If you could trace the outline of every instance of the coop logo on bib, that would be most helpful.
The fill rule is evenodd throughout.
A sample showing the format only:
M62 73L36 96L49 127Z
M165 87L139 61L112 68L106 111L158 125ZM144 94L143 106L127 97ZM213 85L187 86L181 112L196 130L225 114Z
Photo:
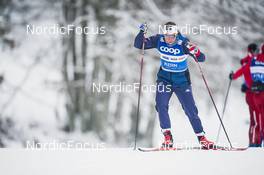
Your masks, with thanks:
M174 48L170 48L163 46L162 47L161 45L160 50L167 53L171 53L175 55L176 55L180 53L180 49Z

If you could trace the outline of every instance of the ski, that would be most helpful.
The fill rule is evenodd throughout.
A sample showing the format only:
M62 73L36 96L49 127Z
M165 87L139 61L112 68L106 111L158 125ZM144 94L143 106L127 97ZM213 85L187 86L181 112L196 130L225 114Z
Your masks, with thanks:
M209 149L205 149L201 147L177 147L165 149L163 148L145 148L139 147L138 150L142 152L149 152L166 151L173 151L190 150L205 150L222 151L242 151L247 150L247 147L235 148L226 147L220 146L214 146L213 148Z

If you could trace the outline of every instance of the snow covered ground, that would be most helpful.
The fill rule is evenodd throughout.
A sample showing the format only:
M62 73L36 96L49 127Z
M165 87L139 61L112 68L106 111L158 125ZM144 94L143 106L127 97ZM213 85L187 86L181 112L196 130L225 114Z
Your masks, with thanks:
M196 174L211 175L221 175L225 174L232 175L236 175L261 174L261 169L264 159L264 149L250 149L245 151L235 152L213 151L194 150L190 151L160 152L145 153L131 150L133 149L105 149L70 150L61 151L41 150L9 149L0 149L0 155L1 174L8 175L16 175L20 174L33 175L54 175L52 174L70 175L74 174L79 175L155 175L167 174L190 175Z

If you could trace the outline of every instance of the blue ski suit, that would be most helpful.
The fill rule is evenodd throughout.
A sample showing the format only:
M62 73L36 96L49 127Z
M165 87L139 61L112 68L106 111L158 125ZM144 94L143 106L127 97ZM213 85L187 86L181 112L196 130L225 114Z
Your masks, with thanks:
M189 49L185 46L189 40L185 37L179 33L176 36L176 42L171 45L166 43L165 40L164 35L160 34L155 35L144 39L144 34L141 30L136 37L134 43L135 48L142 49L143 43L143 39L145 44L144 49L149 49L156 48L160 55L160 68L157 74L156 102L156 109L159 115L160 126L163 130L171 128L171 124L170 119L168 112L169 106L169 101L173 93L175 93L182 106L183 109L189 120L196 135L203 135L204 132L201 121L198 115L198 111L193 97L192 92L190 77L188 69L187 58L189 54ZM205 61L205 57L203 53L196 59L200 62Z

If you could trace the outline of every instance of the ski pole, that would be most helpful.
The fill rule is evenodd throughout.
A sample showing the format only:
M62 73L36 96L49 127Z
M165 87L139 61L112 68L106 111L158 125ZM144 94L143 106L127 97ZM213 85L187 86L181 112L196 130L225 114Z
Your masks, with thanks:
M224 99L224 104L222 114L222 121L223 121L226 108L228 97L230 91L231 83L232 85L232 80L230 79L226 93L225 100ZM216 142L217 143L219 139L221 130L221 124L219 124L218 131L217 135Z
M141 52L140 70L140 76L138 96L137 106L136 121L135 135L134 146L134 150L136 150L137 144L138 129L139 121L140 105L140 101L142 86L142 78L143 70L144 58L145 38L145 33L143 37L143 42Z
M230 140L224 125L219 113L219 112L216 105L211 92L207 82L205 78L204 74L200 65L197 59L194 55L190 54L195 60L197 64L201 75L206 87L209 94L210 98L212 102L216 112L221 125L222 126L225 133L227 139L229 143L231 148L233 148Z

